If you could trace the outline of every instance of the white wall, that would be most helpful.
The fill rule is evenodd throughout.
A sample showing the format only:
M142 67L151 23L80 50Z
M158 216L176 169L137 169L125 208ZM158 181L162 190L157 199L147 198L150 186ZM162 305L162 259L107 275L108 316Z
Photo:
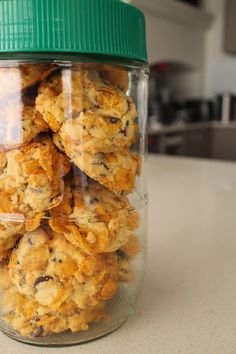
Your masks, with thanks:
M205 61L205 34L211 20L211 16L205 11L201 9L196 9L183 3L171 0L124 0L133 4L141 9L145 13L147 28L147 40L150 64L162 61L181 63L192 69L184 74L176 75L173 89L176 91L176 95L179 99L187 97L202 97L204 93Z
M211 28L206 35L205 48L205 92L206 96L211 97L218 93L224 92L225 91L229 92L236 93L236 56L232 56L225 53L223 48L224 38L224 0L205 0L205 6L208 10L214 14L215 20Z
M148 45L149 59L151 63L158 61L172 60L175 61L184 62L196 70L202 68L203 62L203 54L204 46L203 33L183 23L175 22L172 20L156 16L146 12L145 14L146 18L147 30Z
M155 16L147 12L145 12L147 28L148 50L150 63L155 63L159 61L171 61L183 63L192 68L192 72L187 73L181 77L181 81L176 80L176 86L179 85L178 94L178 98L187 97L198 97L202 95L204 90L203 81L204 53L204 32L196 30L197 29L187 25L164 18Z

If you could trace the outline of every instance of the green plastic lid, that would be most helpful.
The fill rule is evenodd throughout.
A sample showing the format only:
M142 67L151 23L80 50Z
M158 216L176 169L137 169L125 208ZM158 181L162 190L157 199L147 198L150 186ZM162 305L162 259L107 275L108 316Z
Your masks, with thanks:
M147 62L145 19L143 13L135 7L123 2L119 0L0 0L0 53L19 52L23 53L30 52L57 52L78 53L114 56Z

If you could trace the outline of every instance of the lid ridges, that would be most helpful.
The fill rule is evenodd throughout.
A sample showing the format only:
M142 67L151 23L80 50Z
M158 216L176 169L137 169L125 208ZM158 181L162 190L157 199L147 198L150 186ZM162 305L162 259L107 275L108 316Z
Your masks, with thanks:
M0 0L0 53L13 52L65 52L90 54L97 54L115 56L139 60L147 62L146 44L145 21L142 12L130 5L117 0Z

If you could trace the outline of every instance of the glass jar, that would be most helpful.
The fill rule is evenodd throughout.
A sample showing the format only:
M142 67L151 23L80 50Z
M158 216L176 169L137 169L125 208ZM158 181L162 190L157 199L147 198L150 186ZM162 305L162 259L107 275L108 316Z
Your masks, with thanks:
M145 163L146 141L145 137L148 69L144 59L140 60L138 49L121 48L118 57L116 47L108 53L97 53L92 49L80 51L73 47L72 35L64 32L64 46L51 48L45 43L35 51L36 40L29 43L26 49L20 48L20 41L9 49L0 47L0 230L0 329L12 338L31 344L55 346L80 343L96 338L112 331L122 325L132 312L142 283L146 251L146 211L147 197L145 181ZM119 14L118 7L143 21L143 15L136 9L117 0L88 0L94 7L93 16L87 19L91 26L96 16L102 17L103 11L95 5L104 6L109 13L100 23L108 22L108 17ZM46 13L37 12L38 0L31 0L31 11L47 19L59 41L62 36L61 31L55 32L56 20L61 19L61 26L76 13L79 17L77 6L85 12L92 8L83 0L72 1L69 12L56 18L54 10ZM69 3L64 0L50 0L54 6ZM28 11L24 22L32 23L32 13ZM65 38L70 39L71 50L65 50L67 42ZM101 42L106 34L106 29L97 39ZM8 2L13 9L16 4L13 0ZM108 11L111 2L116 6ZM15 49L14 61L10 53ZM48 11L48 7L42 7L41 11ZM43 26L34 30L44 31ZM16 16L15 20L19 25L20 19ZM48 0L39 0L45 5Z

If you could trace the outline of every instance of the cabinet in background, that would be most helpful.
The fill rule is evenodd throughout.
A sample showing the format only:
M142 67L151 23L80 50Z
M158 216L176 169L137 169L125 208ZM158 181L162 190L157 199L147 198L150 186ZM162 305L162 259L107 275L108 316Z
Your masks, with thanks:
M236 54L236 35L235 37L236 29L236 20L235 22L236 14L236 1L234 0L226 0L225 3L225 38L224 42L225 51L230 53L232 54Z
M213 159L219 159L231 161L236 161L236 128L231 129L221 127L223 128L217 129L219 128L213 128L212 131L211 155Z
M185 142L183 150L183 155L193 157L206 158L210 158L211 146L211 142L210 129L202 129L200 130L196 130L190 131L185 133Z
M149 152L156 153L166 154L171 155L186 156L190 157L209 158L211 150L210 135L210 128L204 128L202 129L186 130L175 132L163 133L150 136L149 145Z

